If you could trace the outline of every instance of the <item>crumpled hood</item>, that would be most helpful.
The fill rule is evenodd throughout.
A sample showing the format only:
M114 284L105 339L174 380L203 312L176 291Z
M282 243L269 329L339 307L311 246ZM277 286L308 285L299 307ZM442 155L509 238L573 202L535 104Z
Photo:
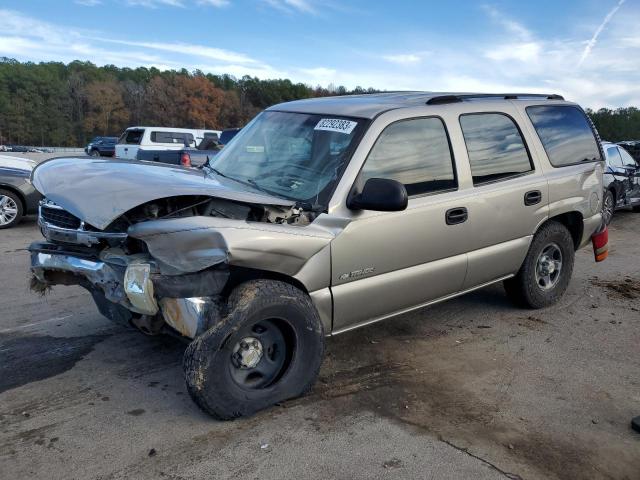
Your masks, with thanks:
M292 206L293 202L252 191L238 183L208 176L203 171L170 165L131 160L113 159L57 158L42 163L34 169L32 181L37 190L47 198L82 220L99 229L104 229L118 217L133 208L147 202L162 198L185 195L201 195L221 198L249 203L273 205Z

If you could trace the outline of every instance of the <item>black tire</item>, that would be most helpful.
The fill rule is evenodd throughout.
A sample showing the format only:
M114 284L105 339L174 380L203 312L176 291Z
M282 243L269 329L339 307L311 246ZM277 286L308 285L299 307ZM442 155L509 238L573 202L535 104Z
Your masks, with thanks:
M21 220L24 214L24 208L21 198L13 192L8 190L0 189L0 229L10 228L18 224Z
M101 156L100 152L96 149L92 149L90 153L90 156L95 157L99 157Z
M606 225L609 225L611 221L615 211L616 200L614 194L611 190L607 189L604 194L603 201L603 219Z
M250 415L285 400L303 395L312 387L317 378L324 354L324 332L320 318L308 295L288 283L271 280L252 280L235 287L228 300L227 314L222 321L193 341L185 351L183 364L188 392L197 405L207 413L220 420L227 420ZM253 340L257 340L263 353L253 368L248 366L240 355L250 342L250 348L254 348Z
M640 206L635 206L633 207L632 208L633 212L640 212Z
M516 276L504 282L504 286L509 298L518 305L528 308L537 309L549 306L557 302L563 295L568 287L572 274L574 263L575 250L572 236L565 226L555 221L549 221L542 226L534 236L525 260ZM560 252L561 269L556 270L557 274L554 278L553 273L549 276L551 280L547 287L543 286L546 276L542 276L540 281L536 272L538 268L538 261L544 253L556 251Z

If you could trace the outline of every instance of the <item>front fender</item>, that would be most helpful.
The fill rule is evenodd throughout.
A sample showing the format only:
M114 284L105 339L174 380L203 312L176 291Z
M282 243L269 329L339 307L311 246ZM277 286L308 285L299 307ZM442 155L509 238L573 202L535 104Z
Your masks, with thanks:
M216 217L197 216L173 219L154 220L140 223L129 228L128 235L145 242L152 256L175 273L185 273L198 271L225 262L231 265L276 272L291 276L295 276L307 262L334 238L334 234L330 229L312 224L305 226L296 226L242 221Z

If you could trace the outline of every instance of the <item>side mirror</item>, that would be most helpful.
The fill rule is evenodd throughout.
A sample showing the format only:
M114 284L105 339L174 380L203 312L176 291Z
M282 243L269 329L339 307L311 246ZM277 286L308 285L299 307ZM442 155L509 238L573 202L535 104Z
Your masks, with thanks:
M397 181L389 179L375 178L370 178L366 182L362 190L362 192L351 197L347 204L348 208L356 210L395 211L401 211L406 209L408 202L408 197L406 189L404 185Z

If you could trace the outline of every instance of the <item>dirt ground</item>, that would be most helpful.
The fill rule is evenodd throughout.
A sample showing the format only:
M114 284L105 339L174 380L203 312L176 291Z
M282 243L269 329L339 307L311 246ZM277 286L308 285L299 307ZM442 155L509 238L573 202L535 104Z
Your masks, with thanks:
M629 420L640 412L640 214L618 212L610 229L611 255L605 263L595 264L590 250L578 251L573 281L561 304L542 311L522 311L509 304L499 284L430 308L328 339L327 355L318 384L308 396L277 406L252 418L223 423L208 418L188 399L180 366L184 344L168 337L147 337L135 331L115 326L98 314L88 294L79 288L61 287L42 299L27 290L28 243L40 237L33 218L0 236L0 478L95 479L144 478L188 479L203 478L283 478L560 479L640 479L640 434L631 431Z

